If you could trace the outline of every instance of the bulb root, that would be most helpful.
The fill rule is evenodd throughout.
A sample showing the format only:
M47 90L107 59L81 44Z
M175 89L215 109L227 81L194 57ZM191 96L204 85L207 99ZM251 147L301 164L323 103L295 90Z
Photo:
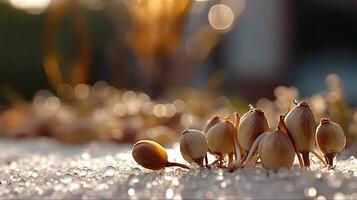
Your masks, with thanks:
M305 168L306 167L310 167L310 164L309 153L311 153L306 151L301 153L303 158Z
M255 141L253 143L250 150L249 151L248 155L247 155L245 160L243 164L243 167L251 160L254 155L257 148L260 142L264 137L265 136L269 133L267 132L265 133L264 133L257 137Z
M187 165L179 163L173 162L168 162L166 165L166 167L180 167L186 169L190 169Z
M234 113L235 117L235 126L234 141L234 148L235 160L236 160L235 164L231 164L229 168L230 168L230 172L231 170L233 171L239 167L241 166L242 158L242 154L240 145L238 139L238 132L240 121L240 117L238 113L236 113L238 112Z
M336 153L328 153L330 154L326 154L325 157L327 164L332 168L330 169L334 169L333 161L335 156L336 156Z
M201 167L204 167L203 161L204 163L204 157L200 157L202 158L199 158L193 161Z
M320 161L321 162L326 166L328 165L325 161L324 159L323 161L323 159L319 153L315 150L312 150L311 153L317 157Z
M278 130L279 129L286 133L289 137L293 145L295 152L295 153L298 158L299 164L302 169L304 165L303 163L303 160L301 156L296 147L296 145L290 132L286 126L285 121L284 123L284 119L286 115L281 115L280 118L278 126ZM296 99L295 101L297 102Z

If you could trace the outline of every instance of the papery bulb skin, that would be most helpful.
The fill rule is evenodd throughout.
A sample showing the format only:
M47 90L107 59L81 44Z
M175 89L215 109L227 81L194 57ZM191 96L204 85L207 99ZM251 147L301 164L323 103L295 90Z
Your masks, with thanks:
M333 160L335 156L343 150L346 144L346 138L343 130L341 126L327 118L322 118L324 119L321 119L320 123L316 130L316 142L321 151L325 156L326 161L328 165L333 166Z
M289 130L291 136L295 144L297 151L302 154L304 161L304 165L308 167L310 164L309 158L309 154L313 149L315 138L316 123L314 115L308 103L303 101L303 102L299 103L285 116L284 121L288 130Z
M280 130L276 130L276 131L266 134L262 139L259 144L258 151L263 167L268 170L277 171L282 168L290 169L293 164L295 156L295 152L294 147L288 135L284 133L284 132Z
M265 112L260 109L256 108L252 108L252 109L243 115L240 121L238 133L238 140L241 147L245 152L248 152L256 138L263 133L269 131L269 125L264 113Z
M234 145L234 138L233 138L236 131L233 124L228 120L224 120L222 121L217 123L210 128L208 130L206 134L208 144L208 148L210 152L216 155L221 156L225 155L233 151Z
M208 120L207 121L204 127L203 128L203 132L207 135L208 130L213 126L218 123L223 121L221 119L218 115L215 115L213 116ZM209 148L208 151L209 153L213 154L215 154L211 152Z
M207 133L208 129L210 128L217 123L223 121L219 118L220 117L216 115L212 117L208 120L207 121L207 122L203 128L203 132L206 133Z
M207 140L203 132L202 132L198 130L191 129L187 129L182 133L180 143L180 150L183 157L186 161L190 163L194 162L201 166L203 166L203 161L206 156L207 156L208 148Z

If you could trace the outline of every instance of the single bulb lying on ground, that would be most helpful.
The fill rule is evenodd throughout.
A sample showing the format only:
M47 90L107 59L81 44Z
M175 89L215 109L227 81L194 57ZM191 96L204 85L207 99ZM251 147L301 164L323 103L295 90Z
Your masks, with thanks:
M243 156L247 156L248 153L253 143L258 136L265 132L269 131L269 126L266 118L264 113L265 112L260 109L251 107L251 108L248 112L243 115L240 121L238 132L238 139L240 146L243 150Z
M186 161L190 163L194 162L201 166L203 166L203 161L207 154L208 149L207 144L207 140L203 132L202 132L198 130L190 129L186 129L186 130L182 132L180 143L180 150L183 157Z
M304 161L304 165L309 168L310 164L309 153L313 151L314 142L315 138L316 123L314 115L308 103L306 102L302 102L300 103L296 103L297 105L290 111L288 113L285 117L285 122L287 129L288 129L298 152L301 153Z
M346 144L346 138L343 130L340 125L334 122L327 118L322 118L319 125L317 128L316 133L316 142L321 151L324 155L326 161L329 166L333 167L333 160L336 155L342 151Z
M178 163L173 163L168 161L168 156L166 150L159 144L155 142L148 140L141 140L135 144L132 151L132 155L135 161L139 164L145 168L153 170L159 170L164 168L167 167L175 166L184 168L189 169L186 165Z

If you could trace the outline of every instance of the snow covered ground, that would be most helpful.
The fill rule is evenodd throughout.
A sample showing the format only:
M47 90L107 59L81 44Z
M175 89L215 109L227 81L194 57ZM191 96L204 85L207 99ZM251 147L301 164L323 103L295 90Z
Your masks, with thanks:
M86 145L67 145L56 143L49 139L15 141L11 140L0 140L0 199L119 199L165 199L190 199L194 198L235 199L239 198L298 199L304 198L311 199L357 199L357 160L354 156L344 159L337 159L335 171L321 167L317 159L312 159L312 171L301 170L296 166L291 170L282 170L277 173L268 173L260 168L239 170L233 173L219 169L207 170L170 168L157 172L143 169L134 162L130 153L131 146L116 144L102 144L94 143ZM176 144L169 152L170 161L183 162Z

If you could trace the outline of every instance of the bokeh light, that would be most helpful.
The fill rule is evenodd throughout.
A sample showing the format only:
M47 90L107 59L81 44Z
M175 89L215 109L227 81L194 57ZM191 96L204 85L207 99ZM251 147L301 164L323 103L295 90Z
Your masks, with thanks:
M31 14L39 14L41 13L50 5L51 1L52 0L8 0L11 5L16 8L19 9L25 10L27 12Z
M84 84L79 84L75 87L74 92L74 94L76 98L83 99L87 98L90 92L90 89L88 85Z
M208 19L211 26L216 30L221 31L225 31L229 30L232 26L234 21L234 14L231 8L228 6L224 4L216 4L211 7L208 15Z

